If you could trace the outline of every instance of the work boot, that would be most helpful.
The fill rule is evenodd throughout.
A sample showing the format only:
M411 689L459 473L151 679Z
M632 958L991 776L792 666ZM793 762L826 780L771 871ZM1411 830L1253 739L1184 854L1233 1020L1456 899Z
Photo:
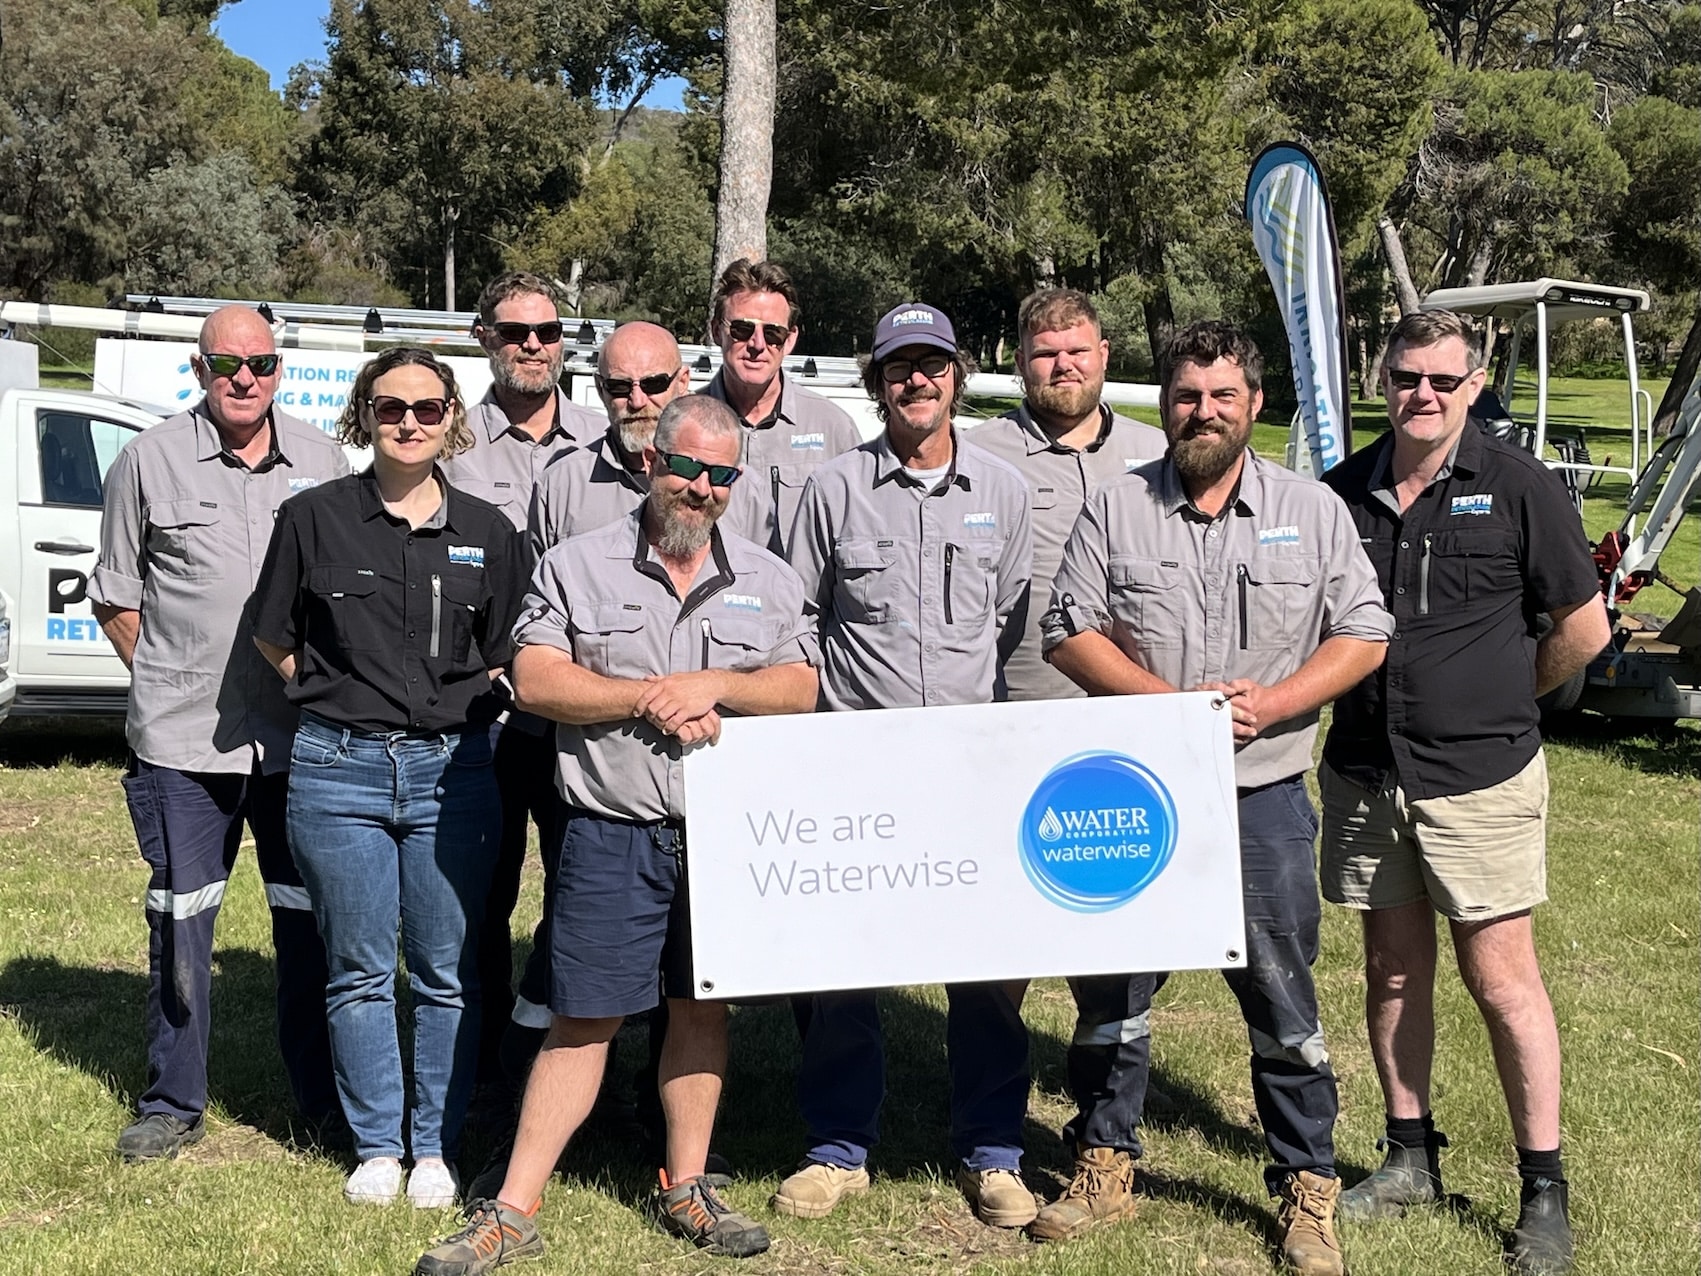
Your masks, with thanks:
M1037 1202L1017 1171L1005 1169L972 1170L960 1165L955 1179L979 1220L991 1227L1022 1228L1033 1222L1037 1215Z
M1558 1276L1570 1269L1575 1252L1568 1217L1568 1184L1562 1180L1538 1178L1524 1181L1520 1201L1519 1217L1507 1248L1507 1258L1513 1271L1522 1276Z
M540 1257L545 1249L531 1216L494 1200L481 1200L470 1203L467 1224L421 1256L414 1270L415 1276L477 1276L511 1262Z
M1439 1149L1448 1145L1446 1135L1431 1131L1423 1148L1409 1148L1384 1138L1377 1141L1377 1148L1386 1152L1382 1166L1367 1178L1341 1194L1336 1213L1342 1221L1354 1223L1399 1217L1408 1206L1437 1202L1443 1199L1444 1193L1439 1168Z
M723 1201L702 1175L670 1185L665 1170L660 1173L660 1188L656 1204L658 1220L663 1228L712 1253L741 1258L759 1254L769 1249L770 1239L764 1228L749 1217L735 1211Z
M808 1219L827 1217L844 1197L869 1190L870 1179L865 1166L848 1169L822 1162L806 1160L796 1171L784 1180L770 1202L771 1208L779 1214Z
M143 1116L122 1131L117 1142L117 1152L126 1163L136 1163L148 1160L174 1158L185 1148L201 1140L205 1133L204 1114L198 1114L193 1122L187 1123L167 1113L152 1113Z
M1333 1214L1341 1189L1339 1178L1327 1178L1308 1171L1287 1174L1280 1186L1279 1222L1282 1229L1281 1254L1285 1266L1306 1276L1345 1276L1344 1258L1333 1228Z
M1029 1229L1029 1236L1036 1241L1059 1241L1071 1239L1098 1223L1112 1221L1133 1215L1137 1201L1133 1193L1134 1167L1130 1153L1108 1148L1090 1147L1077 1151L1074 1175L1064 1196L1040 1209Z

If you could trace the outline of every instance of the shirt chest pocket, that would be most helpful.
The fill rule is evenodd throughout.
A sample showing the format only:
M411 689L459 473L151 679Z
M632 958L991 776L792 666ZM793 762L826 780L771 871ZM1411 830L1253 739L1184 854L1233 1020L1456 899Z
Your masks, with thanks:
M640 679L663 671L650 651L646 630L646 613L640 606L618 603L570 605L570 621L574 630L574 659L591 671L612 678Z
M1054 509L1059 503L1059 492L1055 485L1036 486L1030 489L1030 506L1033 511L1038 512Z
M484 590L477 584L450 576L433 580L430 656L435 657L447 655L453 664L460 665L468 661L486 602Z
M966 544L947 543L943 551L943 591L942 602L945 622L950 625L978 628L990 622L994 610L998 564L1002 559L1003 541L982 540Z
M522 488L509 481L457 478L452 485L458 489L486 501L495 506L519 529L524 529L527 523L531 492L529 487Z
M1273 557L1255 559L1237 566L1232 586L1237 616L1238 647L1242 650L1273 650L1299 647L1307 650L1314 645L1321 627L1321 605L1318 593L1319 564L1311 559Z
M767 654L772 645L768 623L759 620L739 617L714 617L703 620L704 638L703 667L748 672L765 667Z
M147 519L147 547L154 568L179 579L192 580L216 579L223 576L221 511L215 505L194 500L151 503Z
M834 547L835 579L834 604L839 619L847 623L879 624L888 622L899 586L893 569L897 556L895 544L883 540L857 538L840 540Z
M1115 627L1129 632L1138 646L1148 649L1167 649L1181 646L1188 625L1184 601L1191 587L1188 573L1175 561L1113 557L1107 565L1108 609Z
M1418 558L1418 614L1424 614L1489 601L1509 589L1515 593L1520 590L1515 542L1509 529L1484 527L1435 531L1424 535Z
M308 590L328 623L335 646L343 652L373 652L395 649L399 635L383 620L378 578L374 573L346 566L327 566L312 569L308 579ZM310 625L308 639L319 645L323 637Z

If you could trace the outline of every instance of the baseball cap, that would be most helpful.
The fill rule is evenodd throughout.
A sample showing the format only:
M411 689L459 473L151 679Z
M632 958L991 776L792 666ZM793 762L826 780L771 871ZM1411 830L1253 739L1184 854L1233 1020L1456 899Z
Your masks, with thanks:
M934 347L954 354L957 348L953 326L947 316L935 307L919 301L903 302L883 316L876 325L871 358L880 361L896 350L907 346L918 345Z

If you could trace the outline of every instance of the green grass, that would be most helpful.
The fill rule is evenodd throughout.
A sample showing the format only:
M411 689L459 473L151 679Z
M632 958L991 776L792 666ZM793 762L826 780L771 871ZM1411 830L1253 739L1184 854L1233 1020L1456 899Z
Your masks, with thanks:
M450 1211L352 1210L339 1197L346 1164L294 1139L283 1071L272 1043L269 924L251 854L243 853L219 922L208 1138L176 1162L124 1168L110 1151L143 1083L142 1013L147 963L141 897L146 881L118 785L124 743L117 728L25 721L0 727L0 1117L0 1273L400 1273L455 1220ZM763 1204L799 1154L803 1131L790 1098L797 1050L788 1012L778 1006L735 1010L732 1069L716 1144L742 1172L729 1197L769 1225L775 1248L744 1264L704 1257L651 1230L637 1210L654 1177L619 1129L593 1119L546 1195L539 1223L550 1249L535 1273L850 1273L885 1276L967 1272L1076 1276L1158 1273L1251 1276L1268 1271L1274 1212L1262 1189L1263 1150L1247 1078L1245 1033L1232 999L1214 973L1183 973L1168 984L1154 1014L1154 1099L1147 1117L1142 1206L1135 1220L1047 1249L978 1225L949 1183L941 991L928 987L886 995L891 1086L873 1190L819 1223L772 1217ZM1537 936L1565 1045L1564 1137L1582 1275L1693 1273L1701 1266L1701 1054L1697 834L1701 733L1694 723L1650 730L1583 718L1551 742L1550 903L1537 911ZM1468 1200L1377 1228L1343 1229L1355 1274L1500 1273L1499 1246L1517 1208L1510 1135L1480 1018L1450 969L1439 982L1436 1114L1454 1143L1444 1162L1449 1189ZM1362 964L1354 919L1326 907L1316 977L1342 1098L1337 1156L1349 1182L1375 1166L1382 1107L1362 1023ZM1027 1129L1029 1182L1044 1195L1057 1191L1066 1168L1056 1131L1068 1115L1062 1066L1073 1013L1062 983L1041 981L1027 999L1036 1080ZM516 929L535 918L540 883L532 860ZM641 1029L622 1042L618 1070L628 1076L644 1051ZM1258 445L1286 441L1282 431L1260 426ZM468 1147L473 1169L488 1136Z

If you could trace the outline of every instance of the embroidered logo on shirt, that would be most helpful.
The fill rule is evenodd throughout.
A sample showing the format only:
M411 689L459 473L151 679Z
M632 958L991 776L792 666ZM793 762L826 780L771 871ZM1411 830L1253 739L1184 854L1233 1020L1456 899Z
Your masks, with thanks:
M759 613L763 610L763 606L760 596L733 593L728 593L723 596L723 604L726 608Z
M1300 530L1295 524L1262 529L1258 531L1257 537L1260 544L1297 544L1300 540Z
M292 477L287 480L291 492L298 492L318 486L320 481L317 477Z
M997 530L997 518L995 512L987 511L966 514L963 519L963 526L970 528L978 528L990 530Z
M450 545L447 549L448 559L450 563L469 565L480 568L484 568L484 548L480 546L460 546Z
M812 450L825 450L825 436L822 432L798 434L794 433L791 437L791 447L795 450L805 449Z
M1463 514L1474 515L1486 515L1492 512L1493 495L1488 493L1453 497L1451 503L1451 514L1455 516Z

